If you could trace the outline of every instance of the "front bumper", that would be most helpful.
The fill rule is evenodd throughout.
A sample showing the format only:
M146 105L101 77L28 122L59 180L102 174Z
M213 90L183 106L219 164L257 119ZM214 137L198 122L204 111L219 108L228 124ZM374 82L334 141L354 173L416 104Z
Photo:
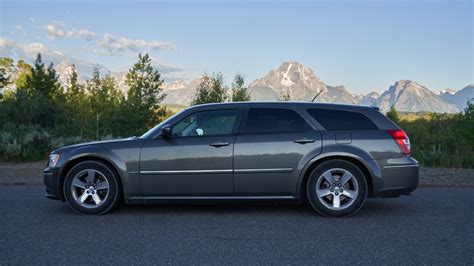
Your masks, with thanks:
M46 197L50 199L59 200L63 200L60 178L60 173L59 168L53 168L47 167L43 172L44 180L44 184L46 188Z
M374 197L397 197L401 195L408 194L414 191L418 187L419 183L419 165L417 161L411 158L410 157L409 164L389 164L381 166L381 175L382 179L381 185L374 192Z

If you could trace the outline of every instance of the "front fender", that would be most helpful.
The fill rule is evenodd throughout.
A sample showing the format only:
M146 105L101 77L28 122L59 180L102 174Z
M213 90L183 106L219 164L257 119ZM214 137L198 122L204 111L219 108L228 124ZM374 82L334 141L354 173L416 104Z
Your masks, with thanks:
M112 145L88 145L66 150L61 153L58 165L60 172L61 182L62 182L70 168L75 164L81 161L90 160L101 160L111 165L117 173L122 185L124 199L141 194L141 189L139 175L139 155L140 145L129 145L132 143L123 143L116 143Z

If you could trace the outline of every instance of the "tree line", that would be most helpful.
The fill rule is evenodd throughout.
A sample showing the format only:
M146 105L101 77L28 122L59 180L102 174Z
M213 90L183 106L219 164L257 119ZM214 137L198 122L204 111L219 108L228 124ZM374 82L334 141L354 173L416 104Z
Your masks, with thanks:
M85 141L140 135L172 114L172 110L161 103L166 96L163 90L163 79L158 69L154 67L148 54L139 54L137 61L125 76L126 94L120 90L116 80L110 73L103 74L98 67L95 67L90 78L84 83L79 82L77 69L72 65L70 74L65 85L62 85L52 63L46 67L40 53L32 66L20 59L15 65L11 58L0 58L0 90L12 84L16 89L3 91L0 95L0 159L13 160L32 160L43 159L51 149L60 146ZM193 104L230 101L248 101L250 98L242 75L236 75L230 89L224 84L222 74L216 73L210 75L204 74L197 88Z
M468 102L467 106L463 112L455 114L446 114L425 112L415 113L400 113L393 106L386 115L406 132L410 139L412 147L412 156L419 161L424 166L430 166L460 168L474 168L474 103Z

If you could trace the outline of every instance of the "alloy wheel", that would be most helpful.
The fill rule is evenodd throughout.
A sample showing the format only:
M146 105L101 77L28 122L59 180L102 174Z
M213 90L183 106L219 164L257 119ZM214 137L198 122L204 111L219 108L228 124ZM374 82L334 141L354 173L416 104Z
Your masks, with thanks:
M342 210L351 206L357 197L359 192L359 185L357 180L352 173L347 170L340 168L332 168L332 169L325 171L318 179L316 183L316 194L319 201L326 207L333 210Z
M84 169L75 175L72 181L71 186L71 193L76 203L85 208L96 208L102 205L105 201L109 195L109 190L110 186L107 177L101 172L97 170L93 169Z

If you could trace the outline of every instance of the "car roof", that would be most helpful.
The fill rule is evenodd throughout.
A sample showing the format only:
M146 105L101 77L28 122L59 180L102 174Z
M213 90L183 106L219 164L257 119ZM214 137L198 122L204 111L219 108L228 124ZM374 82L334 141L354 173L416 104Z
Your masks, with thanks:
M378 110L378 107L369 106L365 105L351 104L322 103L315 102L278 101L268 101L264 102L232 102L216 103L212 103L202 104L189 107L191 108L206 109L229 108L235 107L238 108L267 107L265 108L278 107L283 107L290 108L294 107L301 108L323 108L339 110L350 110L355 111L363 109L373 109Z
M201 104L189 107L167 119L179 120L191 113L196 112L210 110L217 110L225 108L227 109L236 108L287 108L291 109L294 108L298 109L311 108L322 108L336 110L340 110L358 112L362 113L371 118L372 121L381 129L394 129L398 128L391 120L385 117L382 113L378 112L378 107L374 107L365 105L347 104L322 103L308 102L296 102L274 101L276 102L267 101L265 102L235 102L215 103ZM160 129L160 125L166 125L163 123L154 128L152 133L148 135L154 137Z

